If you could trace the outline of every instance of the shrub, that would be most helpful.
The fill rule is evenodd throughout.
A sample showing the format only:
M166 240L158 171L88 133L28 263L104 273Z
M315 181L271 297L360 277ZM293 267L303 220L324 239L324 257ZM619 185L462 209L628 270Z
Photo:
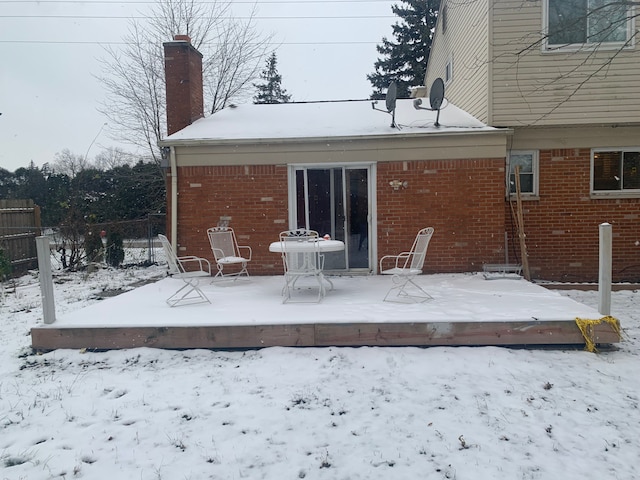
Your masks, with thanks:
M125 253L124 252L122 235L118 232L110 232L107 238L106 257L106 261L110 266L117 267L123 262Z
M85 241L84 245L85 249L87 262L101 262L103 259L103 246L102 241L100 235L100 230L97 228L91 228L87 233L85 237Z
M0 249L0 280L4 280L10 276L11 270L11 264L3 249Z

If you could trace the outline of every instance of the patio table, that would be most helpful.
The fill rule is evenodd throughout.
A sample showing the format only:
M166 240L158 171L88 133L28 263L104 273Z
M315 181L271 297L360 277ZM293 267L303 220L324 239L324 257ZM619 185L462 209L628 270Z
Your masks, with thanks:
M283 253L283 244L286 243L286 249L288 253L299 253L305 256L305 263L310 265L316 263L306 257L329 252L335 252L342 251L346 248L344 242L336 240L326 240L322 238L312 240L306 239L305 240L281 242L282 241L272 242L269 247L269 251L275 253ZM330 285L330 289L333 289L333 283L320 272L319 276L321 281L325 281Z
M287 251L298 253L312 253L317 252L315 242L320 252L321 253L342 251L346 248L344 242L336 240L325 240L321 238L313 241L303 241L297 242L293 241L287 242ZM270 252L278 253L282 253L282 245L280 241L277 241L270 244L269 249Z

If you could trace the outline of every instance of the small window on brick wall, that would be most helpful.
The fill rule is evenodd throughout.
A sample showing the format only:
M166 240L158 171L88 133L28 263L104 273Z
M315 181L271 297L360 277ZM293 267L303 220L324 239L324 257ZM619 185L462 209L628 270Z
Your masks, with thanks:
M515 176L516 166L519 166L520 189L523 196L538 196L538 151L513 151L508 155L507 162L507 190L508 194L516 194L516 181Z
M636 149L614 150L592 150L592 194L628 194L640 196L640 148Z

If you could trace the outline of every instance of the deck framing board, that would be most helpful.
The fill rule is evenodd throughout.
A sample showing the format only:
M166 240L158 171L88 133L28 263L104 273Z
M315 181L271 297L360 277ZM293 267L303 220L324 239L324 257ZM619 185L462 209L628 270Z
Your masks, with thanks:
M123 349L143 347L167 349L230 349L259 348L275 346L296 347L353 346L501 346L524 345L585 345L583 337L574 321L559 320L555 321L466 322L382 323L338 323L214 326L142 326L120 327L74 327L38 326L31 329L32 349L40 351L48 351L58 349L81 349L100 350ZM618 334L606 323L594 327L595 344L614 344L620 341Z

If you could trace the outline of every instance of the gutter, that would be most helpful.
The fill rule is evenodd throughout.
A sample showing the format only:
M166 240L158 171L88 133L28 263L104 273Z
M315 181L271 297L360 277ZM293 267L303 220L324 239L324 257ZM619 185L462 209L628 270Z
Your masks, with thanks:
M160 146L181 146L211 146L232 145L236 146L243 145L277 144L293 144L339 142L364 140L368 141L375 140L403 139L420 137L425 138L432 136L490 135L508 135L513 133L513 129L509 128L481 127L470 127L464 130L458 129L453 131L421 132L386 134L380 135L325 136L319 137L291 137L269 138L262 137L248 138L222 139L216 138L180 139L166 139L160 142Z

